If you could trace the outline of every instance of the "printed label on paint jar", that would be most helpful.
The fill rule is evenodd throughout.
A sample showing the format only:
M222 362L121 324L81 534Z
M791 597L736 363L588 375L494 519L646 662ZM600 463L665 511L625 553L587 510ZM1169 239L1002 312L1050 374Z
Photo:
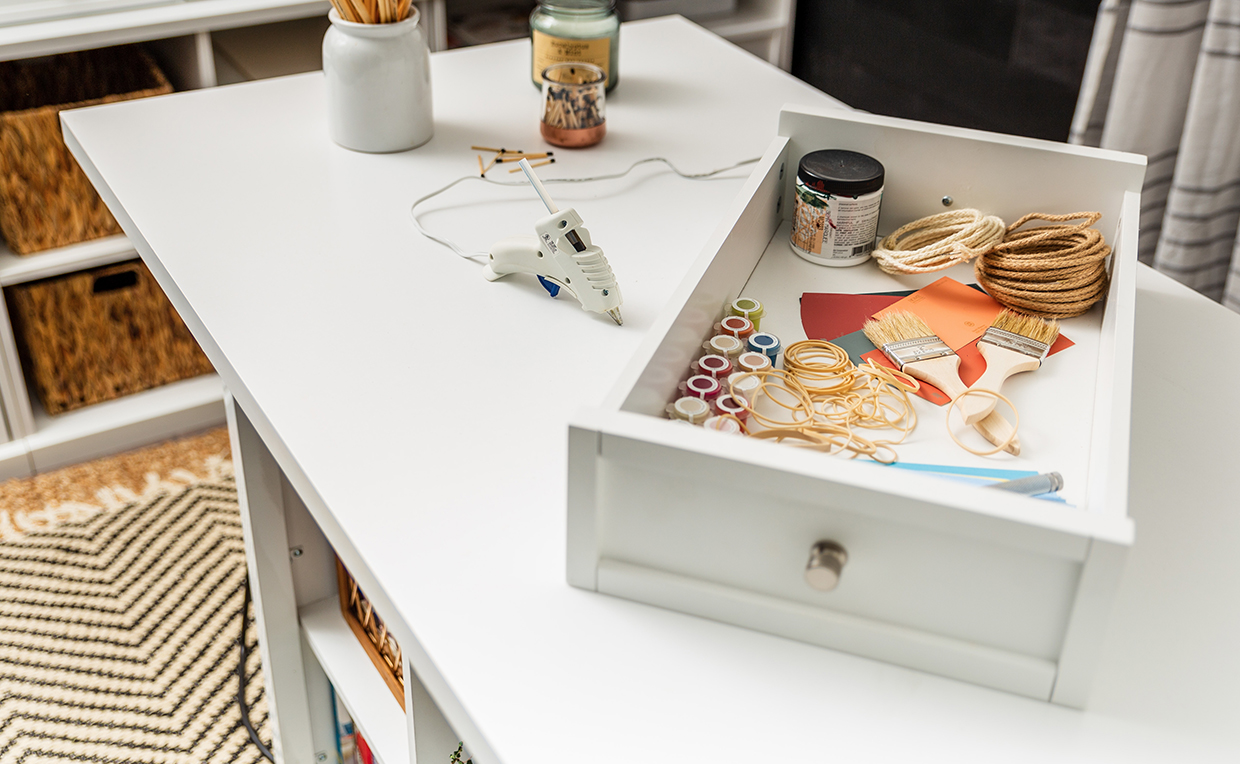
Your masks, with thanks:
M596 65L602 69L610 82L610 39L606 37L594 39L573 39L556 37L534 29L533 33L533 79L538 85L542 83L542 72L551 64L570 62L584 62Z
M791 240L793 246L818 261L864 259L874 249L882 194L882 189L855 198L824 194L804 186L798 179L796 186L796 199Z

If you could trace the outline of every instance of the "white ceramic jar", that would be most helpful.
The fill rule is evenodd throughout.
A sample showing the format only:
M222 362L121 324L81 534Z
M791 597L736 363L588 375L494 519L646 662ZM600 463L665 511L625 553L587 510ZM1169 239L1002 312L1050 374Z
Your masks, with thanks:
M382 153L408 150L426 143L433 136L433 115L428 44L419 23L419 10L411 7L409 17L399 23L365 24L345 21L334 9L328 12L331 25L323 40L323 67L325 75L329 133L333 141L344 147L363 152Z

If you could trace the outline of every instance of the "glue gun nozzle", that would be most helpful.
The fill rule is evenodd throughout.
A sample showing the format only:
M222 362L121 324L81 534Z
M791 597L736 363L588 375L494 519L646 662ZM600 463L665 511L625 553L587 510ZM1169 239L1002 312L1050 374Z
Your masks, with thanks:
M608 315L611 316L616 323L621 326L623 325L623 321L620 312L619 308L615 308L607 311Z

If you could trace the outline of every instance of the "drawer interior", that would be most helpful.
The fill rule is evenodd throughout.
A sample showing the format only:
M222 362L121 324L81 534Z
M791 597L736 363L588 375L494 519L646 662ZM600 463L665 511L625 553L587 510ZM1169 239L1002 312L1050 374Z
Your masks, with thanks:
M1035 141L871 117L806 113L786 109L781 118L781 136L763 159L729 227L717 237L682 287L684 304L635 362L641 367L619 386L618 409L664 418L664 407L678 395L677 389L729 301L741 295L761 300L767 311L760 327L779 336L784 345L806 338L800 315L800 296L806 292L865 293L920 289L945 275L967 285L976 281L968 265L928 274L891 276L871 262L848 268L821 267L797 256L789 244L795 169L803 153L822 148L844 148L869 153L882 161L887 169L879 236L912 220L944 210L943 197L952 197L951 209L975 207L1010 222L1029 212L1065 213L1096 209L1104 215L1098 226L1112 248L1110 293L1085 315L1063 321L1060 330L1076 345L1051 357L1037 371L1012 376L1003 387L1019 411L1021 455L975 456L955 445L947 432L946 409L914 397L920 424L897 449L902 463L1060 472L1064 477L1063 501L1080 510L1126 517L1127 415L1131 368L1132 296L1135 289L1136 218L1144 162L1136 158ZM961 440L981 450L989 445L955 418L953 429ZM998 410L1011 421L1016 416L1001 403Z

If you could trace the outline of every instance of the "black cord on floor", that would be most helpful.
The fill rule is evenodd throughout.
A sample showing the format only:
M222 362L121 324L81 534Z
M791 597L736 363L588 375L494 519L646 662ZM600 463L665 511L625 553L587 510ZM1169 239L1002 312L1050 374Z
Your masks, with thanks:
M242 723L245 727L251 740L265 758L274 762L274 757L270 750L261 740L258 733L251 722L249 706L245 698L246 684L246 668L249 653L246 641L246 635L251 599L250 583L247 575L245 580L244 601L242 612L242 624L241 631L238 641L240 656L236 672L238 679L237 701L239 706Z

